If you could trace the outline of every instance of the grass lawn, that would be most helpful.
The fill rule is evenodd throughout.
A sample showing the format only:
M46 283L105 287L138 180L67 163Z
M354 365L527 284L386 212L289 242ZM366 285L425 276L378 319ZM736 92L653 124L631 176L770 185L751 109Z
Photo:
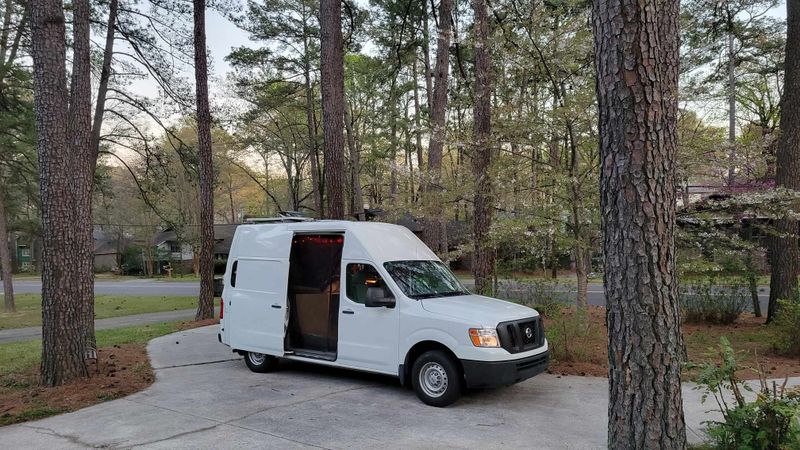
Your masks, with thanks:
M0 426L18 422L37 419L77 409L130 394L145 388L153 382L154 375L145 350L146 343L152 338L189 328L212 324L214 320L201 322L171 322L97 331L98 363L90 368L91 378L52 388L38 387L38 369L41 353L41 340L0 344Z
M96 295L95 300L95 311L97 319L155 312L189 309L196 307L197 298L190 296L181 297L155 296L132 296L110 295ZM0 313L0 329L18 328L41 325L41 296L37 294L16 294L15 299L17 311L13 313Z

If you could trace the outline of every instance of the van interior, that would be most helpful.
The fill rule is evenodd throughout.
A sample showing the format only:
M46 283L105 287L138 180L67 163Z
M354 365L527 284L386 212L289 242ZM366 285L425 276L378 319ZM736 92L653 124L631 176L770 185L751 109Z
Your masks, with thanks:
M339 299L340 291L340 270L344 238L343 234L332 234L296 234L293 238L290 256L288 295L289 318L285 344L286 350L297 355L335 361L337 352Z

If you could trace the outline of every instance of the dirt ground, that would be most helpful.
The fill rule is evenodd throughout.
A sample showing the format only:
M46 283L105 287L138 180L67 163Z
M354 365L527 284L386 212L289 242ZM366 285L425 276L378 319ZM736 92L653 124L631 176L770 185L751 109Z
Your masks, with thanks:
M741 369L736 373L743 379L754 379L759 378L754 370L760 366L768 378L782 378L788 376L800 376L800 358L778 355L772 345L774 330L764 324L765 318L757 318L750 314L745 314L732 325L714 325L690 323L683 323L682 328L689 361L697 363L718 361L716 350L720 337L727 337L733 348L737 351ZM555 374L607 377L607 332L605 324L605 307L589 307L589 323L585 331L572 338L570 344L572 356L563 357L563 349L553 349L555 358L551 363L549 372ZM545 318L545 329L560 326L552 319ZM685 376L688 381L692 378L693 373L686 371Z
M87 379L77 380L61 386L50 388L38 386L38 367L32 367L26 371L7 377L6 385L0 388L0 425L4 425L36 419L60 413L72 411L98 403L122 397L144 389L151 385L155 378L146 351L146 343L116 345L98 349L98 360L90 364L91 377ZM186 329L210 325L218 322L217 318L196 322L186 322L179 325L177 329Z

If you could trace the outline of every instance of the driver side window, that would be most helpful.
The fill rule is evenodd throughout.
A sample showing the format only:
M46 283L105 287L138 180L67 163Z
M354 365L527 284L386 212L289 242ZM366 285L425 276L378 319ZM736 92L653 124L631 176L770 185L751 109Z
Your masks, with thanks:
M346 294L349 299L356 303L365 304L368 298L377 300L387 298L393 298L392 293L386 285L382 277L372 265L359 263L351 263L346 265Z

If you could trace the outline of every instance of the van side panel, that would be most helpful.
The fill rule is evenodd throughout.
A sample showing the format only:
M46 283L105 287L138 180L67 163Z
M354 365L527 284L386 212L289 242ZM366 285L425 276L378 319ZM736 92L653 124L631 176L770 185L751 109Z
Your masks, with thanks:
M231 289L228 300L231 304L231 315L225 315L230 332L230 345L235 349L254 351L274 355L282 355L284 351L284 334L286 319L286 282L289 264L287 260L261 260L239 257L238 262L236 287Z
M290 247L292 232L287 230L286 224L273 225L242 225L237 228L229 258L223 295L226 304L224 324L229 346L234 349L252 351L274 355L283 355L287 305L286 305ZM238 260L237 268L236 285L231 287L230 272L232 264Z

